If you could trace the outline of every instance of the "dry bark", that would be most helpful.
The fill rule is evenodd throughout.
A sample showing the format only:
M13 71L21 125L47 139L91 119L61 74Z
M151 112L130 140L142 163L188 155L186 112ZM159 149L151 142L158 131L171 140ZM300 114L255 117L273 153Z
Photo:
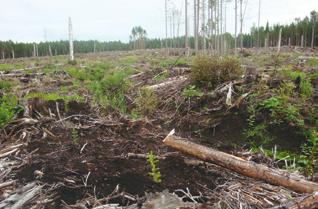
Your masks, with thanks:
M312 193L318 191L318 184L313 182L308 181L300 177L284 171L267 167L267 166L253 162L219 151L188 141L179 137L174 136L174 131L172 131L163 141L165 144L182 152L190 155L205 161L211 162L218 165L226 168L241 174L255 179L262 180L275 185L283 186L297 192L302 193Z
M270 208L273 209L305 209L314 208L318 208L318 195L317 193L313 193L315 194L299 198L296 199L288 202L288 203L276 207Z

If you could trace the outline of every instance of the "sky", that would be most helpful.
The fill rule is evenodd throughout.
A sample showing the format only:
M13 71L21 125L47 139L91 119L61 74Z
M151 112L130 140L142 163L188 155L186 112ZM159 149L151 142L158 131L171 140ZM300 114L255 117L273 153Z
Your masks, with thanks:
M129 35L131 31L132 27L141 25L147 32L149 38L165 37L165 13L164 4L165 0L58 0L2 0L0 11L0 40L9 40L27 42L49 41L67 39L68 17L72 18L75 39L80 40L92 40L109 41L120 40L125 42L129 40ZM318 0L261 0L261 25L265 25L267 21L271 24L277 23L286 24L292 21L297 17L303 18L313 10L318 10ZM245 32L249 31L253 24L257 24L258 10L258 0L246 0L247 4L244 27ZM234 33L234 3L227 3L227 31ZM169 8L173 7L179 10L184 17L184 0L169 0ZM189 0L190 33L193 31L192 24L193 11L192 6L193 0ZM182 17L180 20L180 35L184 33L184 21Z

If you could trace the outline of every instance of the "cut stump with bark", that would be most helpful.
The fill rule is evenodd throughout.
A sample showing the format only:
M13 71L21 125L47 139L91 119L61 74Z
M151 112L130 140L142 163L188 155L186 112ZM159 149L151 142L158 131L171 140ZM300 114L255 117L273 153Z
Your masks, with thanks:
M272 184L285 187L294 191L301 193L313 193L318 191L318 184L304 179L288 172L277 169L267 167L267 166L250 161L248 161L238 157L197 144L181 138L174 135L174 131L173 131L162 141L167 145L184 153L205 161L210 162L233 171L240 174L256 179L265 181Z

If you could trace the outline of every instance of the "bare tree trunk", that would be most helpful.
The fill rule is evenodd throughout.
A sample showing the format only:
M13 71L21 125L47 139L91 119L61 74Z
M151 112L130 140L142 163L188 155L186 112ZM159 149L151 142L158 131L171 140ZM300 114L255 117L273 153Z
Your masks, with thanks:
M223 54L224 42L223 27L223 0L220 0L220 37L221 35L220 40L221 38L220 45L220 50L221 54Z
M169 0L165 0L165 30L166 34L165 47L166 55L170 54L169 53L168 48L168 14L167 1Z
M16 51L12 50L12 59L15 59L15 52Z
M266 37L264 43L265 41L265 48L267 51L268 47L268 39Z
M202 38L203 42L202 43L203 47L202 45L203 52L205 55L206 49L206 32L205 17L205 0L202 0Z
M199 41L200 37L199 33L200 23L200 0L197 0L196 10L197 8L196 17L197 15L196 20L196 37L197 35L196 42L196 50L198 53L199 47Z
M165 138L163 142L167 145L189 155L193 156L202 160L210 162L226 168L243 175L256 179L265 181L275 185L283 186L297 192L304 193L312 193L318 191L318 184L313 182L308 181L290 173L281 170L270 168L264 165L249 161L243 159L235 156L200 145L178 137L174 136L172 132Z
M301 38L301 46L303 49L304 45L304 35L302 35Z
M185 0L185 47L187 56L189 56L189 46L188 31L188 0Z
M52 50L50 44L49 47L49 56L52 56Z
M278 41L277 54L279 54L280 53L281 43L282 29L281 27L279 33Z
M33 43L33 57L36 57L36 45L37 44Z
M238 26L237 21L237 16L238 14L237 15L238 11L237 13L238 7L238 3L237 5L238 1L237 3L238 0L235 0L235 54L237 54L237 24Z
M261 47L260 40L260 23L261 9L261 0L259 0L259 4L258 19L258 32L257 47L260 48Z
M5 53L6 52L2 51L2 59L5 59Z
M219 0L216 0L215 9L215 13L216 29L216 46L215 48L218 54L220 51L220 19L219 4Z
M313 21L312 35L311 39L312 37L311 42L311 48L314 48L314 44L315 30L315 21Z
M240 46L242 52L243 49L243 0L240 0Z
M74 61L74 53L73 38L73 34L72 21L70 17L69 18L69 45L70 57L70 61Z
M291 38L289 36L288 42L288 46L291 47Z
M211 29L210 28L211 32L211 50L213 50L213 45L215 41L214 32L214 26L213 28L214 24L213 25L214 21L214 18L213 20L214 15L213 10L213 4L212 0L209 0L211 3L210 7L211 11L211 21L210 25Z
M199 52L198 51L198 47L197 40L198 39L197 34L197 7L196 9L197 5L197 0L194 0L194 37L195 53Z

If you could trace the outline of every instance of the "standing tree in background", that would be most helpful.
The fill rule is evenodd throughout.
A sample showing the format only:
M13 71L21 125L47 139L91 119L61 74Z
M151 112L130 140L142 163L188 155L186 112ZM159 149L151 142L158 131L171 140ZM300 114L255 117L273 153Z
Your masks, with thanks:
M260 36L260 24L261 10L261 0L259 0L259 4L258 17L258 32L257 36L258 34L257 43L257 47L260 48L261 47Z
M131 42L133 42L134 49L145 49L146 47L146 39L147 33L145 29L144 30L141 26L137 26L132 29L132 31L130 37Z
M70 17L69 18L69 45L70 57L70 61L74 61L74 52L73 37L73 32L72 21Z
M315 28L316 22L318 15L316 11L312 11L310 15L311 15L312 29L311 45L311 48L314 48L315 32Z
M189 46L188 31L188 0L185 0L185 44L186 54L189 55Z
M238 11L237 13L238 7L238 0L235 0L235 35L234 37L235 41L235 45L234 43L235 47L234 45L235 49L235 54L237 54L237 25L238 25L237 21L238 17L237 19Z

